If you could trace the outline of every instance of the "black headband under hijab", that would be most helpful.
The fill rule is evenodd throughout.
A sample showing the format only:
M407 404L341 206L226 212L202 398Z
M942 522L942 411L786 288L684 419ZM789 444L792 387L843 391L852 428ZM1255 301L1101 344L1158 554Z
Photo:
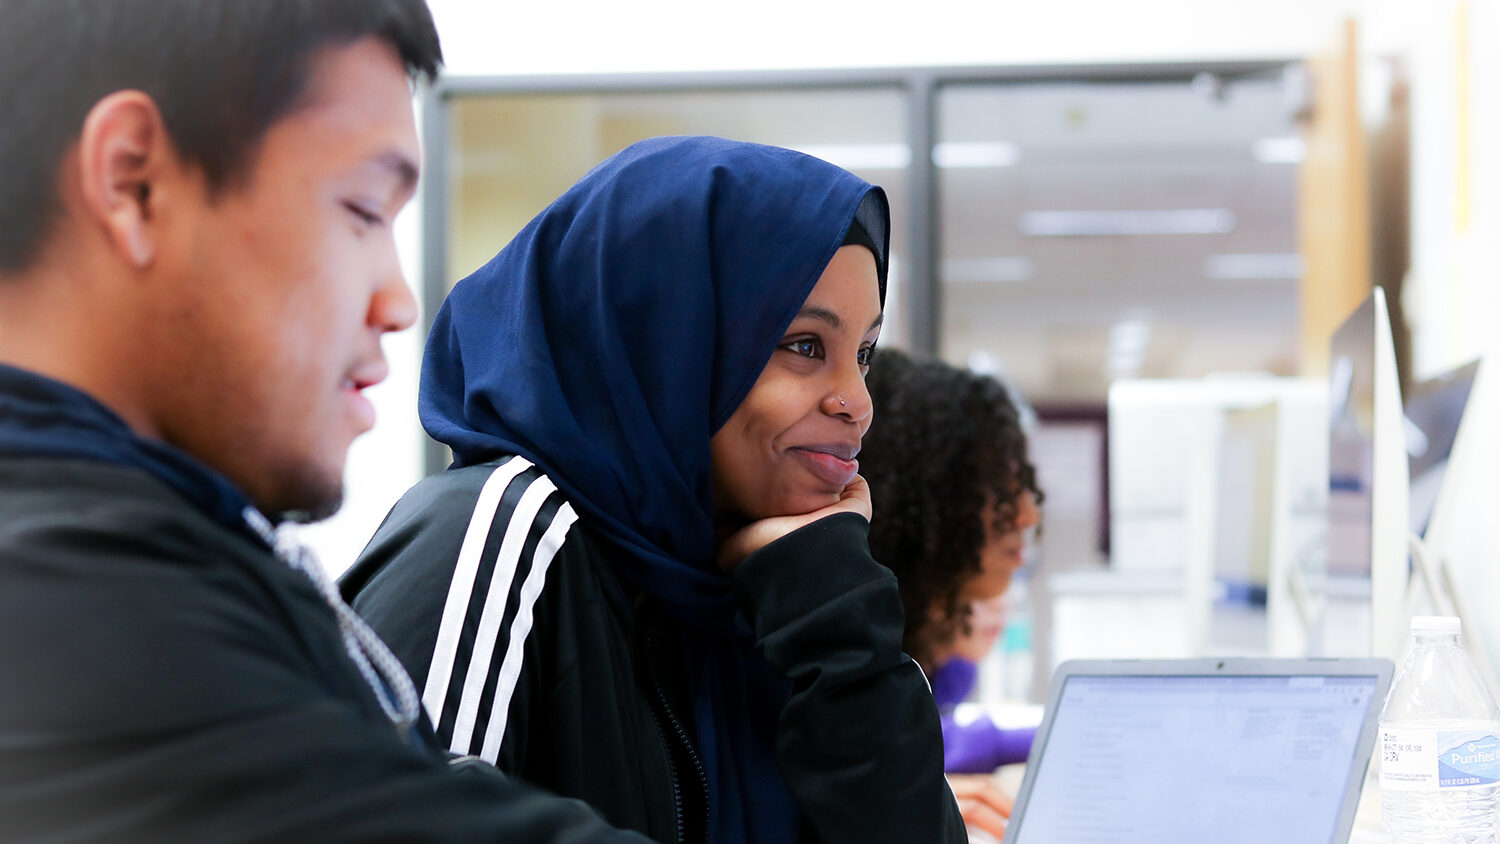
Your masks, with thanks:
M874 256L877 266L880 300L883 308L886 294L888 263L885 249L889 239L889 218L882 196L872 192L867 194L857 209L844 238L843 245L859 245L868 248ZM872 230L881 232L882 236L879 240L872 236Z

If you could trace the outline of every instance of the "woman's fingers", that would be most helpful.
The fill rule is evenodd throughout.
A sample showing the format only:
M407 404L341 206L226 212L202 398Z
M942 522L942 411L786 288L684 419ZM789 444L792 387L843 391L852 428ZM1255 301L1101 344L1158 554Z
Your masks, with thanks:
M981 831L991 836L996 840L1003 839L1008 819L993 808L989 803L973 798L964 798L959 800L961 814L967 827Z
M1003 837L1006 824L1013 807L1013 798L997 786L991 777L984 775L961 775L955 774L948 777L950 785L958 801L961 813L967 825L999 838Z
M723 571L729 572L751 553L791 532L828 516L846 512L857 513L867 521L871 518L872 510L869 486L862 476L857 475L840 493L840 499L827 507L805 514L771 517L749 524L719 543L718 564Z
M1005 817L1009 817L1013 806L1013 798L997 785L991 776L979 774L949 774L948 779L956 797L961 799L968 798L981 801Z
M840 501L834 507L843 509L850 512L856 512L863 516L867 521L871 519L873 509L870 490L868 483L861 475L857 474L841 493Z

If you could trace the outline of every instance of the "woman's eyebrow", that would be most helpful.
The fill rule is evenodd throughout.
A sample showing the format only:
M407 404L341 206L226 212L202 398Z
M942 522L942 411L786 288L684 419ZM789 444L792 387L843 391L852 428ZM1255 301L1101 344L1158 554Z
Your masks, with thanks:
M798 318L807 317L817 319L826 323L835 329L843 328L843 320L833 311L819 306L805 305L798 313ZM872 330L882 325L884 318L883 313L876 317L867 330Z
M798 318L807 317L817 319L826 323L834 329L841 329L843 325L842 319L834 311L818 306L804 305L797 314Z

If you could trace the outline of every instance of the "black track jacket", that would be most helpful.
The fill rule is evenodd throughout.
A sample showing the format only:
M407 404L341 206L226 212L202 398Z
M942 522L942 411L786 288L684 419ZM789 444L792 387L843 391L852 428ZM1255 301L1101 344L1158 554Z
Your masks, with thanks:
M590 803L611 823L643 832L659 842L704 842L705 790L673 642L678 627L631 592L616 574L610 547L587 527L541 470L519 457L506 457L429 477L404 495L341 584L344 594L408 667L442 743L455 753L477 755L523 780ZM792 683L792 698L783 711L776 749L779 765L804 814L804 842L935 844L968 841L955 803L943 777L940 725L931 694L916 663L901 652L903 616L894 576L868 556L865 520L852 513L823 519L759 550L733 571L734 587L764 659Z
M118 418L76 389L0 365L0 843L20 844L217 844L221 842L461 842L646 844L640 836L607 828L586 805L528 788L481 764L450 766L424 722L417 735L399 735L345 651L333 613L303 573L287 566L253 533L226 520L237 495L226 481L165 446L137 441Z

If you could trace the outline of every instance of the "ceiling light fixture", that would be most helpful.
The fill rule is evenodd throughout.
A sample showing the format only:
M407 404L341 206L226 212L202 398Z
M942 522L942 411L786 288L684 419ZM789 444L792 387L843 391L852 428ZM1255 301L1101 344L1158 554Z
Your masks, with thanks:
M1220 209L1205 209L1082 211L1027 211L1020 215L1018 225L1023 234L1036 237L1119 236L1224 234L1234 230L1237 218L1232 210Z
M1030 281L1035 275L1034 261L1020 255L971 258L946 258L942 260L940 275L944 283L987 283L1002 282L1009 283Z
M933 151L933 162L937 167L946 169L967 168L1002 168L1015 166L1020 160L1020 149L1017 144L1006 142L940 142L935 145Z
M848 170L900 170L909 166L911 157L910 149L907 145L899 143L869 143L865 144L841 144L811 145L794 147L799 151Z
M1229 253L1209 255L1204 261L1204 276L1213 280L1297 280L1303 277L1305 263L1303 257L1297 253Z
M1302 162L1306 155L1306 143L1302 138L1294 136L1287 137L1270 137L1256 140L1253 145L1253 154L1256 160L1263 163L1282 164L1294 164Z

